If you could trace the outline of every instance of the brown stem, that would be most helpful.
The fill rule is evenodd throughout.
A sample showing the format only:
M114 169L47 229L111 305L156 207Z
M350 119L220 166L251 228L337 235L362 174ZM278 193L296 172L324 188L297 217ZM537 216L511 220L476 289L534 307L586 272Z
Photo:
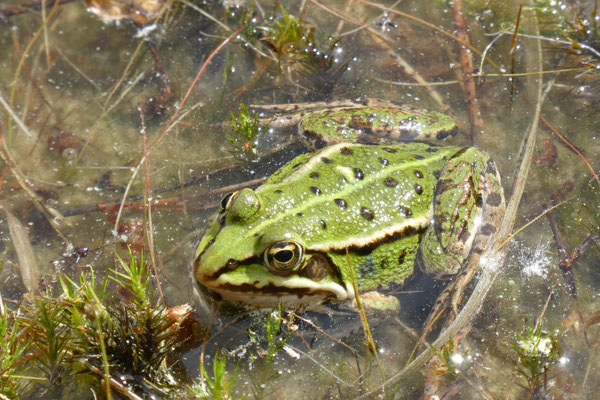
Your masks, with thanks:
M34 11L41 10L42 6L42 2L40 0L39 2L26 4L21 7L11 7L0 9L0 17L10 17L26 13L33 10ZM59 1L59 0L46 0L46 7L50 7ZM61 5L76 1L78 0L60 0Z
M470 138L473 144L477 144L478 136L483 130L483 121L478 106L477 102L475 81L473 77L474 68L473 63L472 54L468 47L470 47L470 40L468 34L468 27L462 7L462 1L458 0L452 1L452 7L455 25L457 31L456 35L459 39L460 44L459 46L461 66L463 74L464 86L470 123Z

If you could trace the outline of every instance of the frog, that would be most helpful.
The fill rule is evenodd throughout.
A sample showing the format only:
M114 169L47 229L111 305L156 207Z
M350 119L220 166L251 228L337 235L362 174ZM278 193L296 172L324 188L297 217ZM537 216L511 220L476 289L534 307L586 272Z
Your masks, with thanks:
M396 304L381 300L378 294L393 286L402 288L417 271L438 280L449 280L458 275L467 263L477 259L487 247L504 213L505 201L499 173L493 160L484 152L475 147L463 147L445 143L458 132L455 121L445 114L390 101L369 99L330 104L281 119L298 124L298 134L312 151L299 155L274 173L257 189L247 188L227 194L222 200L218 211L197 245L193 263L194 275L200 284L230 303L261 309L281 306L294 309L314 309L328 303L375 299L373 308L398 309Z

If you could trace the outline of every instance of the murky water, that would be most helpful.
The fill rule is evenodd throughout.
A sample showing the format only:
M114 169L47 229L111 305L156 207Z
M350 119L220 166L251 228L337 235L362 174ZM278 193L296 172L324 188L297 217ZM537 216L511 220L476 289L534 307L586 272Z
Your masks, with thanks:
M124 18L119 23L102 21L78 3L32 8L0 20L0 93L25 129L2 107L4 150L1 187L2 297L13 300L41 286L56 287L58 272L75 277L91 265L100 272L114 265L114 250L123 251L122 241L145 249L144 189L150 187L153 243L168 304L190 303L199 309L190 267L196 244L224 192L220 188L268 176L286 160L267 154L288 142L294 129L271 129L258 136L254 150L244 153L245 140L235 136L224 121L243 104L295 103L368 97L397 101L451 112L461 129L454 143L467 144L470 123L451 6L440 2L405 1L388 11L364 2L282 2L288 15L302 16L302 23L312 35L307 56L269 38L256 27L277 25L270 18L283 19L270 2L255 5L254 38L249 28L222 48L203 71L174 122L170 122L206 58L226 38L242 25L241 8L227 14L219 4L182 4L159 17L144 40L141 27ZM424 379L441 393L461 392L460 398L592 398L599 389L598 348L600 333L594 314L600 310L599 246L594 242L572 266L577 295L572 294L559 267L560 259L552 223L567 253L578 248L600 225L600 186L582 159L540 120L534 156L515 227L522 227L550 206L566 201L553 211L553 222L545 215L515 235L508 245L509 256L467 338L452 351L453 363L416 374L387 392L390 398L415 398L423 393ZM566 72L540 75L539 67L528 60L537 47L531 9L524 9L520 23L520 36L511 50L512 28L517 18L518 5L503 1L473 2L466 12L476 71L487 75L476 79L477 101L485 131L477 135L477 145L495 158L508 197L519 158L519 145L534 117L536 81L543 78L546 97L541 112L551 126L584 154L597 172L600 153L597 52L581 47L578 55L568 44L542 40L543 70ZM410 318L410 306L398 316L372 322L373 335L379 347L380 366L366 354L359 319L342 316L307 315L317 328L303 322L300 334L294 334L268 365L257 345L251 344L247 326L253 324L261 340L264 316L250 317L222 330L230 315L212 321L210 340L186 352L184 364L194 378L202 351L208 367L217 348L230 350L231 374L239 374L236 394L270 398L353 398L376 387L382 375L389 376L404 366L417 341L402 324L420 332L421 318ZM532 391L526 367L516 354L520 335L542 315L544 332L560 331L561 353L546 364L542 381ZM576 6L591 25L589 3L561 8L560 2L546 2L550 8L537 10L543 38L564 41L561 30L577 31ZM27 227L27 234L15 243L15 223ZM86 258L72 256L82 246L89 248ZM119 206L126 191L131 196L119 215ZM594 42L574 35L573 39L592 46ZM4 1L1 8L24 4ZM208 13L225 25L218 24L204 15ZM148 164L139 163L146 152ZM532 75L506 77L511 73Z

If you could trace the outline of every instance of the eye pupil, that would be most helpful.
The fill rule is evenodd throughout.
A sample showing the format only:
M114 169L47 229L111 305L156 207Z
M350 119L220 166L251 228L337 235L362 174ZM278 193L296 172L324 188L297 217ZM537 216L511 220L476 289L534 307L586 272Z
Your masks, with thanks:
M287 263L287 262L291 261L294 256L294 252L290 250L281 250L276 253L273 256L276 261L283 263Z

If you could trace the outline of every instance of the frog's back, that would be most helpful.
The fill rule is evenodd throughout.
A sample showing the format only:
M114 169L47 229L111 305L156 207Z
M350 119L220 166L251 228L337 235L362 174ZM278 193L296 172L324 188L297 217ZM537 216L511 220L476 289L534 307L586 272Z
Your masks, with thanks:
M438 147L423 143L409 143L391 146L379 145L340 144L322 149L312 154L299 156L281 169L256 191L263 204L267 205L261 220L251 230L263 232L271 230L289 232L295 237L302 237L308 250L318 251L341 250L350 247L360 248L405 230L421 229L429 223L431 216L430 212L437 175L447 160L460 149L452 146Z

